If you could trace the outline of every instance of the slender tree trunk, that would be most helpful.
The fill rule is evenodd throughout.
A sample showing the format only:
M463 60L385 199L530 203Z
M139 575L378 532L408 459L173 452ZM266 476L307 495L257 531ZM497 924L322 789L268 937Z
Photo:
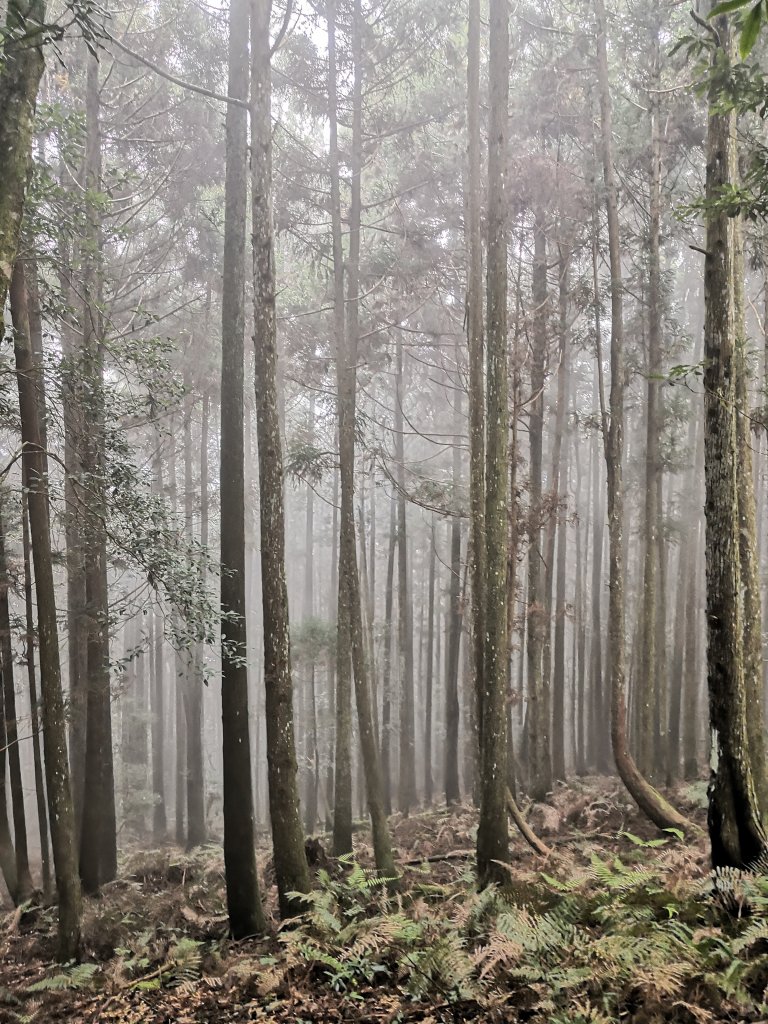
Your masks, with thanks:
M22 902L29 897L33 888L29 865L23 779L19 746L15 684L13 665L14 658L10 614L9 590L10 586L6 546L5 501L0 493L0 666L2 671L5 729L5 744L7 748L13 818L16 874L15 900Z
M44 392L44 381L31 349L26 290L18 266L11 291L11 305L14 328L14 349L19 395L22 440L28 492L31 543L33 555L39 631L42 710L46 780L49 805L53 854L59 903L58 950L61 960L70 960L77 956L80 938L81 895L77 866L74 812L72 802L66 742L66 726L61 677L50 528L47 459L41 436L40 397Z
M393 494L390 505L390 525L385 596L385 614L383 644L383 661L382 670L383 680L381 742L381 755L385 810L387 814L391 814L392 807L391 794L391 772L390 768L391 752L392 667L394 582L394 568L397 539L396 512L396 499Z
M658 620L660 523L658 513L661 482L660 429L661 422L662 312L660 252L661 182L661 152L659 96L655 89L649 93L651 129L648 333L647 374L644 536L644 557L641 614L642 630L637 691L638 725L638 767L645 774L659 778L658 745L655 740L655 722L659 715L659 679L657 674ZM658 83L659 41L656 29L653 44L654 82Z
M334 854L338 856L352 851L351 685L351 655L350 612L348 596L343 586L340 565L340 547L336 525L337 516L335 499L333 528L334 548L332 555L337 587L336 708L333 843ZM345 347L345 306L338 135L337 65L336 60L336 0L330 0L326 8L328 40L329 159L332 227L334 302L334 329L338 376L339 372L339 358ZM341 403L339 399L337 411L339 422L339 449L341 462ZM339 496L335 480L335 496Z
M482 700L485 690L483 661L485 642L485 419L481 205L482 193L480 137L480 0L468 0L468 59L467 82L468 169L467 186L467 240L468 262L466 311L469 363L470 529L469 550L471 561L471 577L473 668L476 697L479 740L482 746Z
M484 691L482 701L481 795L477 845L478 876L482 885L506 879L500 864L508 859L508 829L506 815L507 775L507 745L505 704L507 671L506 550L508 537L507 482L508 411L507 390L507 237L506 222L507 128L509 88L509 15L506 0L490 0L489 121L487 314L487 428L485 529L486 549L486 608L484 666Z
M304 799L305 819L305 831L311 834L317 825L319 773L317 727L315 700L316 671L314 651L310 655L305 684L305 746L306 780ZM309 627L314 617L314 489L308 482L306 490L305 533L305 560L303 610L303 622ZM311 446L314 442L315 418L315 397L313 391L310 395L308 441Z
M230 932L235 939L265 932L266 924L261 902L255 853L254 810L248 706L248 663L247 652L244 427L245 386L244 382L245 268L248 155L247 150L247 111L228 103L226 115L225 226L222 307L222 345L220 423L221 555L220 597L223 614L221 625L224 854ZM250 0L231 0L229 23L228 95L247 98L249 81L248 52Z
M436 564L435 518L433 514L430 532L427 631L427 642L425 684L424 766L424 799L427 806L432 804L434 787L432 766L433 756L432 750L433 728L433 685L434 663L434 631Z
M401 332L398 332L396 342L395 448L397 468L398 554L398 622L400 679L399 722L399 762L398 809L407 815L416 800L415 762L413 631L413 611L407 547L407 512L405 488L403 357Z
M102 884L115 878L117 873L117 851L111 711L106 519L107 515L106 481L102 272L100 264L102 249L101 213L95 198L101 191L101 147L99 65L95 56L88 56L86 98L85 186L90 199L86 217L87 224L83 282L84 289L82 359L86 431L82 439L82 464L86 493L79 495L83 527L85 592L87 689L85 771L80 850L80 874L85 891L95 892Z
M271 76L269 30L271 0L253 0L251 31L251 142L254 293L254 334L261 521L261 566L269 794L274 856L281 916L285 917L303 909L303 905L292 893L308 892L310 882L300 818L293 718L291 664L287 590L285 572L285 530L282 449L278 416L274 254L271 198L272 170Z
M552 772L550 748L550 707L549 680L544 676L543 654L550 628L546 591L546 580L542 571L541 521L542 513L542 461L545 371L547 340L547 248L543 208L535 211L534 231L533 301L534 307L534 338L531 365L531 400L529 408L530 478L530 517L529 534L527 636L528 680L528 720L530 796L541 801L552 788Z
M363 57L362 45L363 19L361 0L354 0L352 41L353 55L352 170L351 204L349 213L350 241L347 282L347 307L346 330L337 354L337 375L341 494L339 560L339 604L343 600L348 610L359 736L369 814L371 819L375 864L382 877L394 877L395 869L384 805L380 763L376 742L369 668L366 658L362 612L363 598L358 571L354 521L354 482L356 383L359 325L361 204L361 178L363 159L362 111Z
M559 511L553 523L557 530L556 592L554 638L554 669L552 691L552 771L555 779L564 781L566 773L565 752L565 707L566 697L565 674L566 580L566 559L568 528L565 515ZM556 496L568 489L568 462L567 413L569 402L570 368L570 349L567 323L569 292L570 252L561 247L559 259L559 357L556 432L553 454L553 480Z
M449 527L450 567L446 670L445 705L445 721L444 781L446 802L449 806L460 801L461 797L459 776L459 733L460 717L459 684L460 648L462 622L461 593L461 523L458 516L452 516ZM453 452L453 503L457 504L461 479L461 439L462 413L461 392L455 392Z
M154 802L153 811L153 837L156 844L165 840L167 832L167 815L165 795L165 750L164 735L165 713L164 646L164 617L157 607L153 613L154 624L153 647L149 655L154 658L154 688L151 696L152 718L151 730L152 746L152 781ZM161 502L164 489L160 440L158 435L153 458L153 486L157 499Z
M51 873L47 807L40 738L40 712L35 669L35 636L31 562L26 471L22 465L22 475L24 490L22 497L22 521L24 574L25 616L26 625L25 642L25 657L27 669L30 706L38 828L40 841L43 895L48 899L51 889Z
M206 839L202 723L203 680L196 644L191 644L185 653L184 705L186 729L186 752L185 793L187 816L186 849L190 850L205 843ZM184 417L184 511L186 539L191 548L194 540L193 511L194 485L192 467L192 421L193 401L190 378L188 372L185 376L186 405Z

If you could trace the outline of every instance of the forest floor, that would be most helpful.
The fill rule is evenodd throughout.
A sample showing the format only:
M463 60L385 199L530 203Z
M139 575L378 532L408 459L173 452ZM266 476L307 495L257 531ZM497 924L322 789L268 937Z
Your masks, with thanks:
M768 879L739 872L710 873L703 837L692 844L658 833L639 818L615 779L591 778L555 791L549 803L526 808L529 822L552 851L537 857L514 831L507 888L476 893L473 874L476 813L469 807L433 810L391 819L403 880L395 893L372 876L369 835L356 833L355 860L334 861L312 842L316 887L303 917L278 928L268 849L259 852L273 931L267 939L235 943L227 939L222 855L213 844L188 855L174 848L130 853L122 859L120 877L85 905L83 962L63 967L55 963L55 912L35 904L8 911L0 922L0 1024L50 1024L62 1020L99 1024L191 1024L195 1022L392 1022L523 1021L585 1024L732 1021L768 1021ZM675 793L679 806L703 824L703 783Z

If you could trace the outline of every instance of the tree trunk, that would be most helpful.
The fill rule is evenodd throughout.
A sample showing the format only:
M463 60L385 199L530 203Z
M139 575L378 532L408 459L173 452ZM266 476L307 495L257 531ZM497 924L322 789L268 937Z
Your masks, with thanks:
M424 763L424 799L427 806L432 805L434 783L432 767L433 709L434 642L435 592L436 571L435 518L433 513L430 534L427 627L427 640L425 686Z
M6 545L5 501L0 493L0 666L2 670L3 703L6 747L10 774L10 788L13 817L16 873L15 901L22 902L28 898L33 888L29 865L23 781L19 745L15 684L13 665L14 657L10 615L9 589L10 585Z
M396 344L395 445L396 456L398 528L398 619L400 682L399 721L399 757L398 810L407 815L416 800L415 759L413 633L413 611L407 547L407 511L405 489L403 358L401 333L397 332Z
M566 690L565 683L566 559L568 528L566 517L559 509L551 524L557 529L556 591L554 637L554 667L552 691L552 769L554 779L564 781L566 774L565 751L565 712ZM553 451L553 486L559 506L559 493L568 491L568 461L567 414L569 402L570 374L570 349L567 323L569 292L570 253L561 245L559 260L559 354L557 410Z
M288 602L285 569L285 532L282 449L278 416L274 254L271 199L272 157L271 82L269 28L271 0L253 0L251 31L251 121L255 384L258 442L261 521L261 562L269 797L275 867L281 916L286 917L303 909L304 905L292 893L307 892L310 885L299 808L293 714Z
M501 882L507 877L499 863L508 860L508 829L506 817L507 745L505 704L507 671L506 552L509 530L507 503L508 466L507 335L507 265L506 222L507 128L509 85L509 16L506 0L490 0L488 228L487 309L487 423L485 524L486 544L486 608L484 666L484 690L482 702L481 794L477 844L477 864L480 883Z
M362 46L363 16L360 0L355 0L352 37L353 51L352 172L351 204L349 214L350 238L346 300L347 308L346 329L337 352L337 376L341 494L339 564L339 603L347 606L353 666L358 725L368 807L371 820L375 863L380 875L394 878L395 869L384 805L380 763L376 743L369 669L366 658L362 613L362 597L358 570L354 520L354 479L356 388L356 370L358 354L360 274L359 270L361 219L361 178L363 159L362 112L363 55Z
M58 952L61 959L67 961L77 957L80 937L81 894L77 866L74 811L72 803L66 741L66 723L61 680L50 527L47 459L41 436L39 398L44 392L44 378L32 354L26 292L22 275L16 271L11 290L11 307L14 326L14 349L19 395L23 457L26 473L38 616L45 766L55 872L59 903Z
M106 519L107 515L105 446L104 369L101 256L102 252L101 213L95 198L101 191L101 148L99 66L96 58L89 55L86 94L85 186L90 199L87 211L83 281L82 360L84 423L89 425L82 438L82 466L85 493L80 495L79 505L83 531L86 633L86 745L80 853L80 872L84 890L94 893L102 884L117 877L117 853L111 711Z
M226 114L225 226L222 307L221 419L220 431L221 557L220 597L223 614L221 625L224 855L230 933L236 940L266 931L266 923L261 903L255 853L254 814L248 705L245 526L244 405L245 260L248 158L247 147L247 111L228 103ZM228 94L245 99L248 93L249 0L231 0L229 26Z
M391 814L392 807L391 794L391 773L390 766L391 744L392 674L392 659L393 631L392 627L394 595L394 567L397 538L396 515L396 499L393 494L390 505L390 526L385 594L385 618L384 625L382 674L383 678L381 740L381 759L385 809L387 814Z
M46 3L41 0L8 0L0 63L0 151L3 155L3 172L0 181L0 338L5 336L4 316L18 247L28 181L38 87L44 70L44 56L41 30L46 18ZM34 41L36 32L40 32L39 43Z
M462 623L461 590L461 522L459 517L454 515L450 520L449 531L449 543L451 556L448 595L448 616L445 701L445 727L444 774L445 797L447 806L461 801L459 774L459 733L460 717L459 684L460 647ZM462 422L461 391L457 390L455 394L453 452L453 505L458 505L461 471L461 430Z
M468 547L471 560L472 637L474 682L476 693L478 734L481 742L482 732L482 699L485 691L483 662L485 641L485 429L484 362L481 209L482 192L480 138L480 0L468 0L467 125L468 134L467 219L467 243L468 260L466 310L469 362L468 372L470 473L470 535Z
M531 361L531 400L529 408L530 478L530 504L527 630L528 693L529 788L532 799L543 800L552 788L552 772L550 746L550 714L549 681L544 674L543 655L550 629L545 580L542 570L543 554L541 547L542 489L542 462L548 290L547 285L547 248L543 208L535 210L534 233L534 255L532 296L534 307L534 337Z
M598 23L598 76L602 129L602 158L607 202L609 258L611 274L610 415L605 441L605 452L607 476L609 540L609 589L608 646L611 686L611 739L616 766L623 783L641 810L660 828L690 829L690 825L648 782L639 771L628 749L625 675L626 669L624 567L623 546L624 514L622 480L624 413L623 293L617 190L613 163L611 99L609 89L605 11L604 0L594 0Z
M739 243L735 220L723 210L713 209L707 219L705 270L705 426L704 439L708 649L708 682L714 765L710 779L708 821L713 864L746 867L765 853L767 843L752 759L749 718L752 713L746 672L752 668L750 654L745 648L746 617L740 534L747 525L741 504L739 462L742 456L737 418L743 367L738 351L737 267L736 247ZM706 199L716 202L723 188L737 183L736 110L722 110L713 85L708 119ZM729 17L720 15L713 23L720 40L711 61L729 62L736 56Z
M187 815L186 848L190 850L205 843L206 839L202 723L203 680L197 647L193 642L185 652L184 706L186 727L186 753L185 792ZM186 539L191 551L194 540L193 515L194 485L192 467L192 423L193 397L191 393L191 380L187 371L184 383L186 394L184 420L184 510Z
M27 668L32 736L37 815L41 854L42 884L44 897L49 898L51 890L51 873L47 807L40 738L40 713L35 670L35 636L28 510L28 487L25 470L22 465L22 479L24 490L22 497L22 509L25 615L26 626L25 639L25 657Z

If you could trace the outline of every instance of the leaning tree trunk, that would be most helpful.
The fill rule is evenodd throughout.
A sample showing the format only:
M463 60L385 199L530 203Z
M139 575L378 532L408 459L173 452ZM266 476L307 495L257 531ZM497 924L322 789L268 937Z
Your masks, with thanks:
M272 159L271 81L269 27L272 0L254 0L251 28L251 135L255 377L261 521L261 564L269 799L275 868L281 916L289 916L305 906L295 894L309 891L310 882L300 817L293 717L291 661L285 558L285 523L283 497L283 466L278 407L274 253L271 198Z
M627 738L625 607L623 545L624 514L622 480L624 421L623 284L622 278L617 188L613 162L611 98L609 89L605 11L604 0L594 0L598 22L598 79L602 125L601 146L606 195L611 289L610 394L608 427L605 439L605 455L607 475L609 541L609 591L608 646L611 686L611 739L616 766L623 783L641 810L660 828L690 829L690 823L665 800L640 773L629 751Z
M737 230L735 219L716 205L708 211L705 265L705 428L704 437L707 594L706 603L708 631L707 669L714 762L710 781L708 822L713 864L746 867L765 853L768 842L761 818L758 789L751 754L749 717L754 711L748 698L747 668L753 668L745 644L746 624L740 549L741 521L738 465L741 456L737 418L742 364L738 351L736 277L740 261L736 258ZM737 183L736 111L722 110L713 84L708 122L706 196L715 205L724 187ZM735 53L729 17L719 16L714 23L720 42L711 59L719 62L732 60Z

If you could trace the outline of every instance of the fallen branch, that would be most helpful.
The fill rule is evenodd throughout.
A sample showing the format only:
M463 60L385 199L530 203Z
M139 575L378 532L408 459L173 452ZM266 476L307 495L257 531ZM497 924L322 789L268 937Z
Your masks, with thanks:
M403 866L416 866L425 863L437 863L452 860L473 858L475 855L475 849L469 850L457 850L448 852L444 854L438 854L422 857L410 859L402 862Z
M510 790L507 789L506 796L507 809L511 818L517 827L523 837L529 845L538 855L546 857L551 855L553 851L537 837L523 817L517 804Z

